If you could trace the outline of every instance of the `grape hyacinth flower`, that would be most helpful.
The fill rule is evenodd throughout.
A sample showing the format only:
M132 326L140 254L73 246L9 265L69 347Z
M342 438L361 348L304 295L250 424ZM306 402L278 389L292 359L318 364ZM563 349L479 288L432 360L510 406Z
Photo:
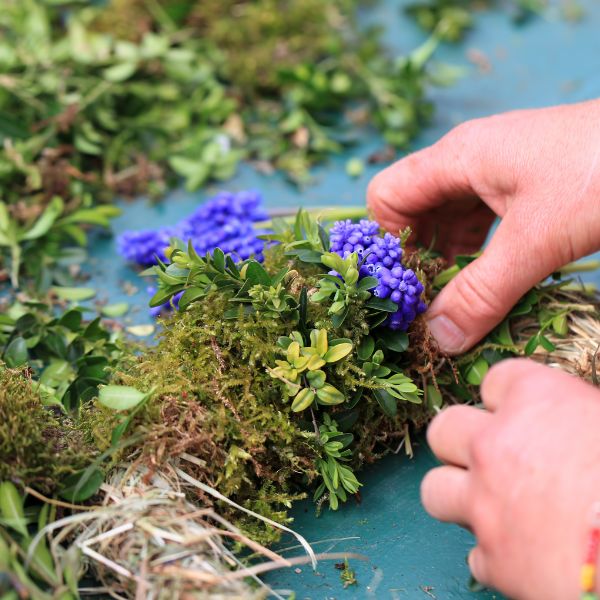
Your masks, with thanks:
M169 244L169 240L174 234L174 228L165 228L153 230L126 231L118 237L117 242L118 251L127 261L136 263L143 266L147 266L152 264L156 264L156 256L162 261L165 261L164 251Z
M362 220L358 224L348 220L336 222L330 230L330 250L345 258L354 251L358 254L360 267L359 272L360 277L373 276L380 281L372 293L376 297L393 301L398 307L397 311L389 315L385 323L390 329L405 331L416 316L426 310L427 306L421 298L424 289L413 270L406 268L402 263L403 252L400 239L389 233L381 234L379 225L376 221Z
M254 256L258 260L262 260L263 241L258 239L258 235L265 232L255 230L253 223L268 219L268 215L262 206L262 196L257 191L242 191L237 193L221 192L201 205L189 216L172 227L165 227L153 230L125 231L117 240L119 252L127 260L146 267L156 263L156 257L165 261L164 251L173 236L185 240L191 240L196 251L200 254L211 252L217 247L241 260Z

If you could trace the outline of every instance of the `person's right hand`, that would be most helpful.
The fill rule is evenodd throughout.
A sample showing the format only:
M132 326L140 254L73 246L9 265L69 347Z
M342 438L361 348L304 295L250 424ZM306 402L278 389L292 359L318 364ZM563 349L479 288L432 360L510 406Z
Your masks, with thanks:
M410 225L421 241L428 245L434 239L435 247L452 259L456 254L471 253L479 249L495 216L503 219L482 255L467 267L439 294L428 311L429 326L441 349L451 354L463 353L500 322L524 293L561 266L600 248L600 100L581 104L516 112L467 122L456 128L434 145L404 158L377 175L369 185L367 201L376 218L387 230L396 231Z

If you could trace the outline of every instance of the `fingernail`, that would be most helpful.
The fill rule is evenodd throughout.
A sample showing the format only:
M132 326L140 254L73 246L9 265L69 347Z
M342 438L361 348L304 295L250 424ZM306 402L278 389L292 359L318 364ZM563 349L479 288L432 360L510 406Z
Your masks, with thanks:
M460 353L464 348L466 340L466 336L463 332L451 319L444 315L438 315L428 322L429 328L431 333L438 343L441 350L450 354Z

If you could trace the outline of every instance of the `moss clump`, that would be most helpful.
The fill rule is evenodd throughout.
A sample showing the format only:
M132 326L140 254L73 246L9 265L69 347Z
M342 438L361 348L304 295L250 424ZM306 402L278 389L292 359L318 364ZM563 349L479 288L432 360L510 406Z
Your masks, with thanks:
M30 381L28 370L8 369L0 364L0 458L0 480L9 480L22 485L27 485L45 493L52 493L67 476L83 468L90 462L93 452L85 442L82 434L65 415L53 408L44 406L35 382Z
M236 319L224 319L223 315L231 307L228 296L216 291L166 321L158 344L141 356L133 367L116 373L113 383L131 386L144 391L155 388L156 392L137 417L130 434L141 438L133 455L152 469L187 452L196 459L194 463L185 460L185 471L247 508L279 522L287 521L287 510L295 500L306 496L307 491L316 489L320 480L319 461L323 456L323 444L319 437L315 418L321 420L323 409L354 435L352 458L348 464L354 470L396 448L407 435L410 423L424 424L432 413L429 406L400 403L395 417L386 416L373 398L363 399L354 412L340 406L314 407L314 411L294 412L283 391L284 385L269 374L269 369L282 357L278 339L289 334L297 325L296 319L270 319L260 312L242 312ZM368 383L355 360L348 358L328 367L328 378L349 397ZM100 406L84 412L83 421L101 449L108 448L116 416ZM227 516L257 540L268 543L278 537L278 532L237 513ZM364 310L358 306L351 308L346 327L339 329L339 336L348 336L356 347L369 328L358 326L365 321ZM312 326L331 328L331 321L324 307L311 303ZM296 277L287 280L288 292L299 296L303 286L298 286ZM277 257L270 257L272 265L278 265ZM310 285L312 276L301 283ZM228 514L228 506L219 509Z

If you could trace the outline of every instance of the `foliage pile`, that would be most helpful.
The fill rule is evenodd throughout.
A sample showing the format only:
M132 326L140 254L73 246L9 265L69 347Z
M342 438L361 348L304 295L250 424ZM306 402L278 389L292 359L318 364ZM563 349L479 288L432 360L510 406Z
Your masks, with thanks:
M374 124L393 147L405 147L429 117L432 107L425 97L428 78L426 63L436 44L432 40L407 58L389 58L374 31L361 31L354 19L359 0L335 0L324 9L319 0L262 0L258 2L176 2L172 0L116 1L110 5L82 3L6 0L0 16L0 258L17 288L19 271L35 277L42 291L57 281L56 262L75 256L81 261L81 253L63 246L86 246L85 229L91 225L107 226L116 209L97 205L118 195L148 194L157 197L183 178L191 191L211 180L230 179L242 158L253 159L262 170L281 169L297 182L306 181L310 166L341 150L351 140L357 124Z
M450 42L460 41L468 30L473 27L475 20L474 13L498 4L507 5L507 9L515 23L521 23L529 19L532 15L539 14L545 10L548 4L548 0L509 0L505 1L491 0L416 0L408 5L405 10L417 23L423 30L431 32L436 31L440 38Z

